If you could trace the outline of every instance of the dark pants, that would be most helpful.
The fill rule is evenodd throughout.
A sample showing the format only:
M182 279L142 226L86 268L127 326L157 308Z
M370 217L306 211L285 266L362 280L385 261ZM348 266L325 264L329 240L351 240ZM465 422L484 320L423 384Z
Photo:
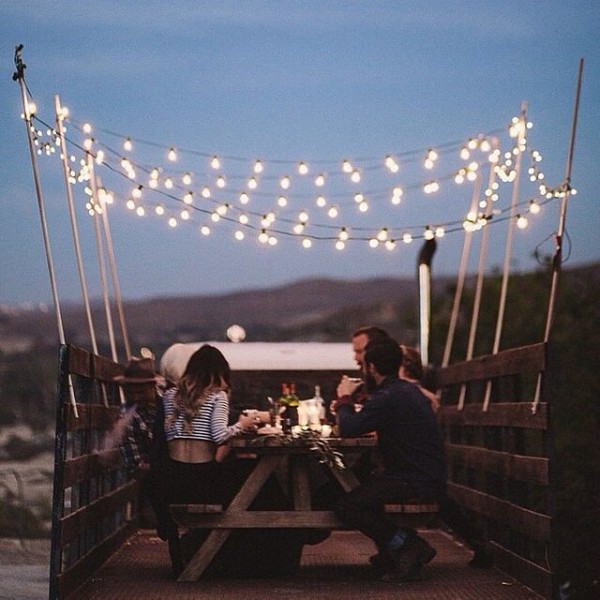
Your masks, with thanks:
M411 485L399 479L378 475L372 477L367 481L345 495L341 496L334 508L335 514L344 524L353 529L357 529L372 539L379 549L385 549L399 528L392 519L385 514L383 506L387 503L400 503L418 499L423 501L436 500L436 495L432 492L427 492L420 486Z

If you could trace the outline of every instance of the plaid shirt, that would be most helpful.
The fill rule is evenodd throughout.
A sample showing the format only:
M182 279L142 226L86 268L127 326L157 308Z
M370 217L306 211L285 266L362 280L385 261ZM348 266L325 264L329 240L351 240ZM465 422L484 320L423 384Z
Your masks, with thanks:
M149 463L151 459L152 449L154 434L153 430L156 417L156 406L140 405L129 410L133 410L129 424L127 426L124 439L120 445L121 454L127 471L131 474L135 473L139 468L142 463Z

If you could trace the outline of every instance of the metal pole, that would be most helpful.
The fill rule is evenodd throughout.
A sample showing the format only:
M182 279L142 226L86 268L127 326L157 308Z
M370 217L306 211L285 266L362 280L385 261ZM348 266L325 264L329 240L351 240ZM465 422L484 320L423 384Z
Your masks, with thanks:
M60 97L56 94L54 98L55 102L56 124L59 135L65 187L67 194L68 203L71 226L79 276L87 319L93 353L98 354L98 351L94 326L93 322L83 262L80 247L78 229L73 198L72 187L69 178L69 171L67 149L63 122L64 120L64 112L60 102Z
M548 342L554 320L557 291L562 262L562 242L565 228L567 207L571 191L571 175L580 100L584 61L582 57L579 62L578 75L569 146L567 154L565 178L560 190L564 193L560 208L558 229L556 236L556 247L552 266L553 268L548 310L544 335L544 342ZM540 400L541 392L541 373L539 373L531 412L535 413Z
M64 329L57 287L56 278L50 244L44 203L32 133L32 125L31 121L32 115L27 97L24 73L26 66L23 62L21 56L23 45L16 46L14 60L17 71L13 74L13 80L18 81L20 87L23 110L23 115L26 127L29 150L32 168L42 232L54 306L56 315L59 339L61 344L66 345ZM71 379L69 379L69 393L74 415L78 419L78 413L74 391Z
M419 255L418 274L419 278L420 298L420 348L421 358L424 365L429 363L428 349L429 343L431 303L431 262L436 249L437 243L434 237L424 242Z

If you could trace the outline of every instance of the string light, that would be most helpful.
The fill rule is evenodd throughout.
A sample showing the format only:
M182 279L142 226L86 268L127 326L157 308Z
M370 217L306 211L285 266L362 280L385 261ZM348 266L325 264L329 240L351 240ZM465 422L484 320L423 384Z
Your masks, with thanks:
M516 224L519 229L523 229L527 228L528 224L528 221L526 217L522 215L517 215L517 219Z
M176 148L171 147L168 151L167 156L168 160L172 162L175 162L177 159L177 153L175 149Z
M216 155L214 155L211 160L210 164L211 168L215 169L220 169L221 167L221 163L219 159Z
M536 150L528 150L524 134L518 127L530 128L531 124L517 118L511 126L512 132L518 135L511 150L502 153L496 138L491 138L492 142L482 135L470 138L461 146L454 144L454 148L460 151L461 158L466 161L479 149L491 164L499 183L513 182L516 176L515 157L526 150L529 154L530 162L528 173L530 182L538 183L540 196L547 200L563 197L568 193L577 193L564 185L553 189L542 185L544 175L539 166L541 155ZM427 195L440 190L441 182L453 178L456 183L476 180L480 170L480 162L473 160L451 175L441 175L423 184L411 183L405 188L397 184L388 191L368 189L369 201L365 198L365 193L340 192L334 187L328 195L332 199L346 196L354 199L360 214L369 212L371 200L374 206L379 207L381 198L387 197L393 205L400 205L406 196L412 201L412 195L407 196L405 190L420 190ZM193 172L170 172L162 178L160 166L151 170L121 157L119 162L124 175L135 180L137 168L148 176L146 187L163 194L156 186L158 181L165 190L180 189L176 196L167 196L188 206L193 206L193 191L182 187L192 185ZM379 164L366 162L373 159L360 159L360 164L353 165L347 158L342 161L342 171L350 176L350 181L360 183L364 172L366 179L370 179L370 173L376 169L381 173L386 169L393 174L399 170L399 163L392 153L387 153ZM217 205L211 211L206 212L215 223L232 208L239 212L242 206L249 203L251 197L244 191L234 190L236 197L233 203L213 200L210 188L206 185L196 192ZM282 209L292 205L299 198L306 198L305 187L313 183L315 187L323 187L327 177L337 173L321 172L312 181L297 184L299 189L292 198L282 194L276 195L278 208ZM291 224L292 230L277 232L286 235L301 235L312 244L315 239L332 239L328 235L319 236L313 227L333 227L324 223L312 225L310 238L304 234L309 215L304 211L304 219L295 224L280 213L282 221ZM405 243L410 243L414 237L428 239L445 236L446 228L441 226L415 228L414 232L406 232L398 237ZM389 234L390 228L384 227L356 237L336 240L345 242L350 239L363 240L374 240L390 249L396 246L396 242ZM343 200L338 204L330 203L323 193L313 197L318 208L324 208L329 218L337 218L348 205ZM484 198L478 201L480 210L496 215L508 211L488 208L489 201L495 202L499 199L498 182L493 182L484 193ZM269 185L270 181L279 182L281 189L287 189L292 184L289 175L280 176L276 174L260 181L255 177L246 180L246 188L251 189ZM49 128L45 135L53 139L51 144L42 139L43 132L35 128L36 144L39 152L52 152L50 147L60 143L56 132ZM141 203L143 186L139 185L133 189L127 203L137 214L145 214L146 208ZM532 198L522 209L516 223L517 227L522 228L526 226L527 219L523 211L530 215L540 213L541 205ZM475 230L480 229L490 221L492 214L487 217L481 213L463 221L463 227L471 227ZM238 178L244 180L243 176L222 173L215 178L215 186L222 190ZM70 168L69 180L86 181L90 176L86 166ZM281 163L291 163L299 175L308 174L310 161L277 161ZM433 168L438 158L438 152L430 147L426 153L429 168ZM263 200L272 196L270 191L257 191L255 202L258 208ZM88 136L81 145L90 152L93 145L103 146ZM261 160L250 161L255 174L263 172L264 164ZM246 214L242 213L232 218L244 226L251 227ZM100 148L93 157L110 168L110 161L105 163L106 155ZM266 230L275 219L277 213L271 212L262 224ZM122 148L127 151L132 151L131 137L122 138ZM211 167L221 167L221 159L205 154L211 161ZM181 220L192 219L192 213L185 209L181 213ZM269 233L268 245L276 245L278 237ZM170 147L166 157L172 161L175 148ZM456 231L452 223L448 223L449 232ZM228 157L235 162L249 159ZM451 145L441 145L444 153ZM152 205L153 212L158 215L159 209ZM200 205L193 210L204 211ZM180 188L175 181L179 181L184 185ZM410 153L402 153L403 160ZM92 127L85 127L90 132ZM72 155L70 161L76 160Z

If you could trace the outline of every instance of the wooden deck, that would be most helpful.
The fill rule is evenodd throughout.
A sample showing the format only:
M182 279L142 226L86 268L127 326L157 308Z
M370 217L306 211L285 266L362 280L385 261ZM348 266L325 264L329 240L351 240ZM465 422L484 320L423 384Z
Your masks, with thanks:
M120 598L148 600L170 598L210 598L214 600L254 600L294 598L349 600L353 598L386 599L400 597L404 600L468 599L505 600L537 599L541 597L496 569L474 569L467 566L472 554L443 531L429 530L421 533L439 552L433 562L423 568L420 580L401 584L381 582L372 578L368 558L373 552L372 542L359 533L350 531L337 531L321 544L305 547L300 568L294 576L286 578L241 579L206 578L189 584L171 580L167 547L153 532L142 530L137 533L101 568L99 572L73 595L79 600L99 600Z

